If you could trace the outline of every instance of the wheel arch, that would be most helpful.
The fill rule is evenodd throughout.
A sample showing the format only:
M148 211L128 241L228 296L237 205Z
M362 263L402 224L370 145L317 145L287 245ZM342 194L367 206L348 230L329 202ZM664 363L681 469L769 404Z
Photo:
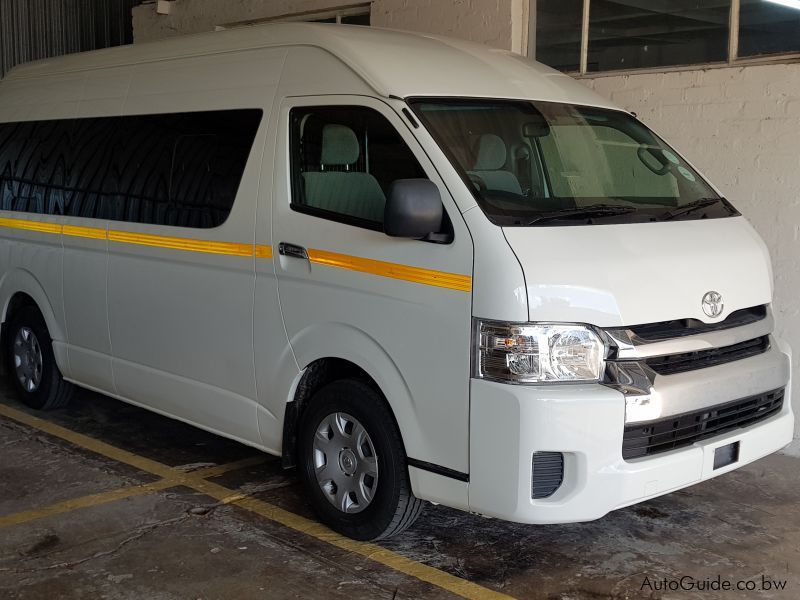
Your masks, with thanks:
M32 304L38 308L46 323L50 337L54 340L65 341L66 337L64 329L57 318L53 307L43 287L31 272L21 269L14 269L6 274L0 282L1 321L5 324L16 309L27 304Z
M419 432L414 404L409 388L398 366L376 340L360 329L344 324L332 324L327 326L314 326L300 333L292 341L292 347L301 370L295 379L288 397L283 424L282 462L284 467L295 466L297 426L305 408L316 391L332 381L349 378L359 379L374 387L385 399L398 427L405 449L414 443L414 432Z
M57 316L48 296L43 287L31 272L23 269L15 269L8 272L0 282L0 321L2 325L0 329L0 357L4 368L6 363L6 348L8 324L15 311L25 306L35 306L44 320L50 336L53 340L61 342L66 341L66 332ZM64 356L54 348L54 352L59 369L65 373Z

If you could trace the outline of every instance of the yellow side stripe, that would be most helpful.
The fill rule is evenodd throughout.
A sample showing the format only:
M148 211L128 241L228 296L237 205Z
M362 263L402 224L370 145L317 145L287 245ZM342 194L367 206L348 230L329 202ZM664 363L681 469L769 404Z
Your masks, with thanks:
M64 225L62 229L62 234L72 237L77 237L103 240L107 239L107 233L105 229L86 227L80 226Z
M0 227L100 240L107 240L111 242L210 254L269 259L273 258L273 250L271 246L167 236L153 234L129 232L71 225L65 225L20 219L0 218ZM308 252L310 262L321 265L464 292L471 292L472 280L470 276L375 260L311 248Z
M254 256L255 250L253 244L248 244L202 240L138 233L134 233L110 230L108 234L109 241L121 243L204 253L250 257Z
M0 218L0 226L9 228L47 233L58 234L62 233L62 226L59 224L36 221L22 220L6 218Z
M267 245L255 245L255 257L261 259L272 259L273 255L272 247Z
M67 236L101 240L137 245L206 253L247 257L272 258L272 248L268 246L239 243L204 240L111 230L83 226L65 225L20 219L8 218L0 218L0 227L54 234L62 234Z
M401 280L466 292L470 292L472 281L470 276L439 271L341 254L315 249L308 250L309 259L312 263L376 275Z

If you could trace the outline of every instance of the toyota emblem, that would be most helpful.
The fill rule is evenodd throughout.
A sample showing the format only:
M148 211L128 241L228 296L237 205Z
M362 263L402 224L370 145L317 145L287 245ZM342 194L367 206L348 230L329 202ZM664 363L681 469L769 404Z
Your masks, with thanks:
M702 308L704 313L709 317L714 318L719 316L723 312L724 306L722 295L715 291L709 291L702 297Z

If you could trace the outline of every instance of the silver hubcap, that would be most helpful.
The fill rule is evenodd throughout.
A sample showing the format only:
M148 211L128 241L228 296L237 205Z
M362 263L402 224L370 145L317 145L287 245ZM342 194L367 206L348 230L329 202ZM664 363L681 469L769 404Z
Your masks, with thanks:
M41 383L43 358L38 340L32 330L27 327L22 327L18 331L14 341L13 352L16 375L20 383L27 392L35 392Z
M363 511L371 502L377 489L378 479L378 465L373 443L365 428L358 420L348 414L339 412L331 414L324 418L317 427L313 447L313 456L315 472L318 483L325 496L336 508L346 513L357 513Z

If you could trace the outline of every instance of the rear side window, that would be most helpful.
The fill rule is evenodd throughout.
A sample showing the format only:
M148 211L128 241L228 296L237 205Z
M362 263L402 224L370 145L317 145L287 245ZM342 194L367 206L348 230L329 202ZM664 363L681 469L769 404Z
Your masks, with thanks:
M41 214L62 214L65 199L68 195L67 181L69 168L67 153L70 147L71 122L50 121L0 125L0 209Z
M292 205L294 209L337 221L382 231L385 202L391 183L398 179L425 178L425 173L408 147L388 120L375 110L357 106L298 107L291 112Z
M254 109L158 115L98 118L6 124L0 124L0 208L7 210L196 228L211 228L221 225L230 214L262 116L262 111Z

